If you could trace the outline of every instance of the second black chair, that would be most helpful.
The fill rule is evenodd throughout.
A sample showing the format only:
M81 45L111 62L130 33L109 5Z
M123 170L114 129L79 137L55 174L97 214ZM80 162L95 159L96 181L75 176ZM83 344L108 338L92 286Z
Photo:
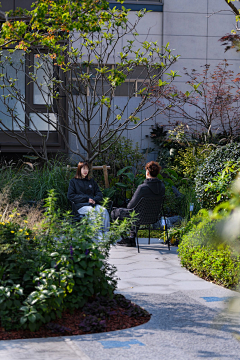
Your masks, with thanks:
M139 201L137 205L132 209L131 210L136 212L137 216L137 220L134 225L135 225L137 241L138 251L139 253L139 246L138 237L137 233L140 226L141 225L148 225L149 233L149 239L148 244L150 244L150 226L160 220L163 215L165 221L165 225L166 224L166 220L163 208L164 198L163 196L161 199L154 197L142 197ZM170 251L170 243L168 235L167 226L168 225L166 225L165 229L167 236L167 240L168 248Z

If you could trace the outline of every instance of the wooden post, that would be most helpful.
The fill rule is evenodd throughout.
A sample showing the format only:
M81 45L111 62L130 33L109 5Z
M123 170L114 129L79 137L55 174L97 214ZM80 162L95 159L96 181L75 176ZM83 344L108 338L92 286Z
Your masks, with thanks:
M104 180L105 182L105 188L109 188L108 173L107 166L105 165L103 165Z
M109 188L108 173L109 168L110 170L110 166L104 165L102 166L92 166L92 170L103 170L105 184L105 188ZM67 170L69 171L74 169L74 170L78 168L76 167L72 167L69 165L67 165Z

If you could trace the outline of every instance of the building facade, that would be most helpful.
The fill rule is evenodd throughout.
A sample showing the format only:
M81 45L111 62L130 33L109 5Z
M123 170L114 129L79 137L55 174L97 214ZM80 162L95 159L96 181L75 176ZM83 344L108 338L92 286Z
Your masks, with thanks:
M176 78L175 83L180 90L187 91L186 81L187 81L183 68L187 68L188 70L195 69L200 71L205 64L209 64L213 68L226 58L235 74L239 73L240 59L239 53L232 49L225 53L224 48L219 41L220 38L235 28L235 16L231 13L230 9L224 0L174 0L146 1L138 1L130 0L125 2L124 7L131 9L129 20L133 20L136 12L142 8L150 10L141 21L138 30L140 41L157 41L160 47L168 43L170 48L174 50L174 54L180 55L179 60L174 64L173 69L178 71L181 77ZM122 134L135 142L137 141L142 149L152 147L149 137L145 137L150 134L150 126L156 123L166 124L168 120L165 116L160 115L144 123L133 131L126 131ZM26 149L18 143L0 132L0 144L2 153L7 152L26 152ZM67 151L62 140L58 134L52 131L49 139L48 148L49 152ZM21 7L30 9L31 0L10 0L3 1L1 10L4 11ZM33 106L38 107L39 111L44 113L44 108L42 104L35 101L33 96L34 90L27 87L22 78L22 86L25 87L26 95ZM126 100L127 94L124 90L114 96L114 105L123 104ZM69 135L69 139L72 149L76 146L75 139ZM140 99L136 98L129 106L135 107ZM128 38L125 38L120 45L119 52L126 43ZM110 6L122 6L118 3L110 2ZM96 122L91 125L96 128L99 125L97 117ZM143 119L147 114L142 112L139 119ZM33 138L33 142L38 146L37 141L39 140ZM127 111L131 111L130 107Z

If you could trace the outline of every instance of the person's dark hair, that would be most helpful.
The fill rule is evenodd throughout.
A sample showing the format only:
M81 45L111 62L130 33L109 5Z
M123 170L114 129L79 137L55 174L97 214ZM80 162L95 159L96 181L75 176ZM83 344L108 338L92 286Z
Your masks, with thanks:
M89 164L86 162L80 162L79 161L77 170L76 172L76 176L75 174L74 178L81 179L82 179L81 170L84 166L87 166L89 170ZM89 174L86 176L87 179Z
M157 177L157 176L159 173L161 169L161 167L158 162L151 161L146 164L145 169L148 170L151 177Z

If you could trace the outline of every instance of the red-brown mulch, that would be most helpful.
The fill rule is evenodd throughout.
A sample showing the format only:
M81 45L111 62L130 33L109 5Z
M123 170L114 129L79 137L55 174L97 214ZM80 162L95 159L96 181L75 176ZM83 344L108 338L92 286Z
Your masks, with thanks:
M32 332L30 330L6 331L0 324L0 340L28 339L31 338L41 338L62 336L71 335L78 335L89 334L93 332L85 332L79 329L79 323L87 316L83 313L82 309L76 309L71 315L68 310L62 313L62 318L57 319L52 322L61 326L67 327L71 331L60 332L53 330L48 329L45 324L41 326L38 331ZM151 316L137 317L138 318L132 317L122 313L126 310L119 307L115 310L115 315L110 315L108 319L106 319L106 329L104 332L114 331L128 328L137 326L145 323L149 321Z

